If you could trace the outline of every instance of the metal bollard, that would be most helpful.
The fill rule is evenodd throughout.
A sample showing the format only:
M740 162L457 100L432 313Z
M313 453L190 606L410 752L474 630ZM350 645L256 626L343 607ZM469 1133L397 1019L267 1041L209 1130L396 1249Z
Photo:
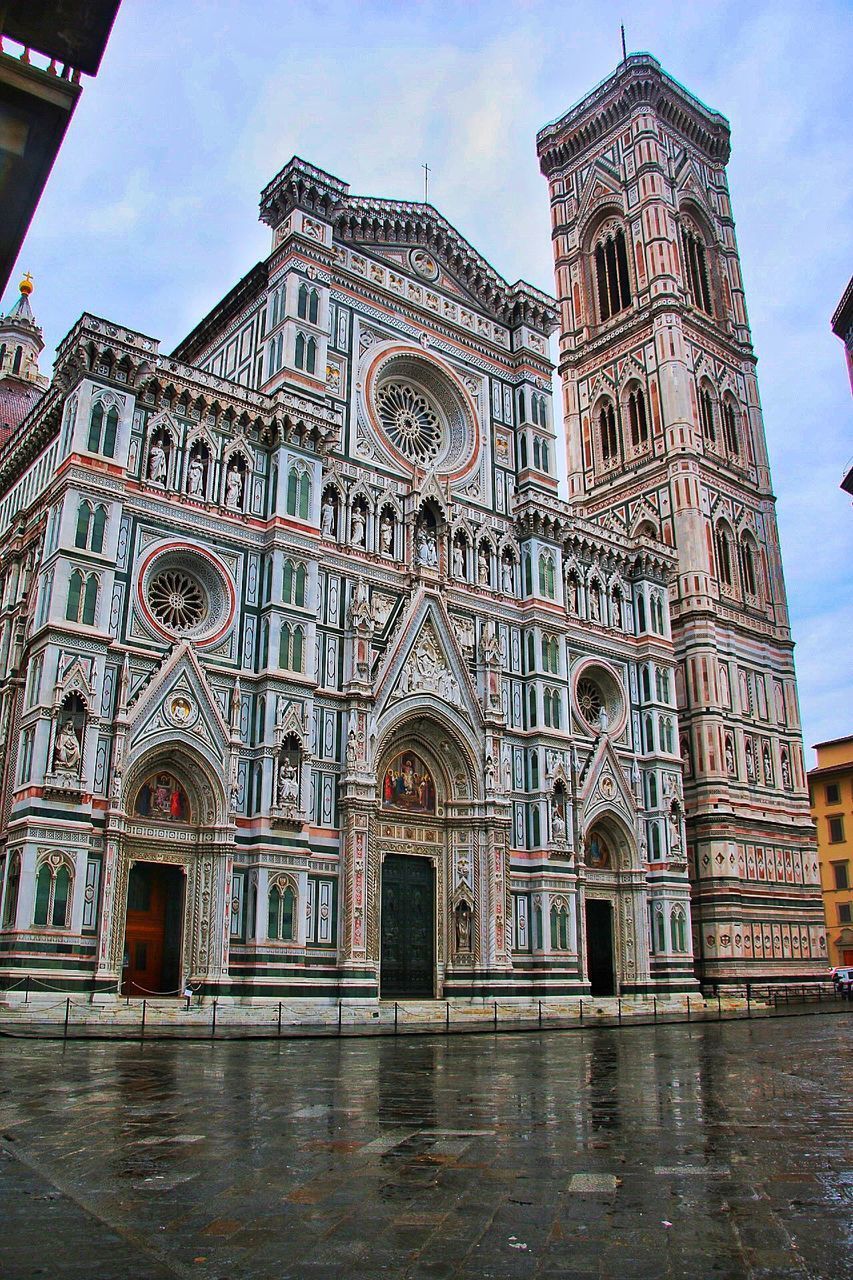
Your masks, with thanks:
M214 999L212 1007L211 1039L215 1038L216 1030L217 1008L217 1000Z
M746 987L747 1011L747 1018L751 1020L751 986L750 982L747 982Z
M144 1041L146 1020L147 1000L143 998L140 1035L140 1039Z
M717 991L718 1015L718 1021L722 1020L721 1007L721 996L720 991L718 986Z
M653 997L653 1015L654 1023L657 1024L657 1003L656 994Z
M497 1029L498 1023L498 1004L496 999L494 1002L494 1028Z
M395 1034L397 1033L398 1025L398 1002L395 1001L394 1010L394 1024Z
M67 1039L70 1007L70 997L66 997L66 1006L64 1022L63 1039Z
M621 1026L622 1024L622 1008L621 995L617 1000L618 1025Z
M342 1002L339 998L338 1011L338 1034L341 1035L342 1033ZM396 1004L395 1006L395 1028L396 1026Z
M281 1034L282 1010L281 1001L278 1004L277 1030L277 1034L280 1038Z
M542 1023L542 1002L540 998L538 1001L538 1024L541 1029Z
M584 999L580 998L579 1003L579 1013L580 1023L583 1024L583 1000Z
M29 974L27 974L25 982L25 1003L29 1003L30 985L31 980Z
M687 1022L689 1023L691 1020L690 997L688 993L687 998Z
M450 1022L450 1012L449 1001L446 1001L446 1009L445 1026L446 1032L449 1032Z

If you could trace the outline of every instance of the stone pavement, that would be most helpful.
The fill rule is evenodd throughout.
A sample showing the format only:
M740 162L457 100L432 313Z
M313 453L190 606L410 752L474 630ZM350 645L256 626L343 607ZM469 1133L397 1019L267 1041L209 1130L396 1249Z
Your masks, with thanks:
M514 1280L593 1277L852 1277L853 1155L850 1092L851 1018L845 1015L755 1022L493 1036L242 1043L0 1042L0 1277L103 1280L292 1280L365 1280L385 1276L424 1280Z

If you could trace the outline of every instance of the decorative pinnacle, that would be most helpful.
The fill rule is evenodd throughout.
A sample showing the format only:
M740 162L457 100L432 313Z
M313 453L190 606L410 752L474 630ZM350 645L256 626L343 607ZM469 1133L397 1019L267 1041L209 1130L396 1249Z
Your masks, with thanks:
M21 295L27 297L34 291L34 285L31 274L26 271L18 286Z

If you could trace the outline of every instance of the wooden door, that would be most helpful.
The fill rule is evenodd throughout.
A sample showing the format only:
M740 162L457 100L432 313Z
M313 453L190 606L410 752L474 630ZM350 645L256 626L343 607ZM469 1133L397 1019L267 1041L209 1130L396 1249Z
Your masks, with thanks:
M129 877L122 988L123 994L140 997L157 994L177 994L180 974L180 939L183 896L183 878L180 868L152 863L138 862L131 869Z
M430 859L415 856L387 855L382 866L381 975L381 993L382 997L405 996L434 997L435 908L434 869Z

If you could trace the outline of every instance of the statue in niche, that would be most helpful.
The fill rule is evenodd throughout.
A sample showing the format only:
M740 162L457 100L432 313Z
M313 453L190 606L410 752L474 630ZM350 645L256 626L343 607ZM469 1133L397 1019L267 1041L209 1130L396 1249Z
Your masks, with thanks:
M348 732L346 750L346 762L349 767L354 767L358 759L358 738L355 726L351 725Z
M365 543L366 529L366 518L363 510L359 505L353 506L351 517L351 545L355 547L364 547Z
M53 766L54 770L66 772L77 770L81 757L80 743L71 720L66 720L61 727L57 736L54 748Z
M730 776L734 776L736 772L736 766L733 739L730 735L726 735L725 742L725 760L727 772Z
M502 563L501 578L502 576L502 589L505 594L513 594L514 587L513 584L513 566L511 560L505 559Z
M354 628L372 627L374 622L368 587L363 578L359 577L356 584L354 595L352 600L350 616L351 624Z
M243 489L243 477L239 467L236 463L232 463L228 468L226 476L225 507L230 510L237 511L241 510Z
M452 548L452 573L454 577L460 579L464 578L464 553L463 546L458 542L454 542Z
M334 536L336 511L335 504L331 496L327 493L322 500L321 509L321 531L324 536L330 537Z
M200 499L204 496L204 465L201 457L197 454L193 454L190 459L187 472L187 493L189 497Z
M590 590L589 597L589 612L591 621L596 622L600 622L600 590L597 584L593 584Z
M692 760L688 735L682 735L680 743L682 759L683 761L685 776L692 776Z
M669 817L671 848L673 852L679 852L681 848L681 817L679 803L675 798L670 805L669 813Z
M614 591L611 598L611 615L612 625L614 629L621 629L622 625L622 611L621 598L618 592Z
M463 901L458 904L454 914L455 922L455 941L457 953L470 953L471 949L472 921L472 914L471 909L467 902Z
M577 579L574 575L570 575L568 579L568 591L567 600L570 614L577 615L579 610L579 584Z
M151 482L165 487L167 474L167 457L165 449L161 440L157 438L152 443L149 456L148 477Z
M436 568L438 563L436 541L434 532L425 525L421 525L418 530L417 537L417 557L419 565L423 567Z
M389 515L385 513L380 520L379 535L380 553L387 556L392 554L393 534L393 522Z
M566 823L563 798L555 793L552 799L552 838L554 843L565 843L566 839Z
M752 782L756 782L756 773L754 753L751 739L747 738L745 746L745 753L747 777L748 781Z
M609 718L606 706L602 705L598 715L598 723L600 731L603 735L608 732Z
M485 545L481 545L478 552L478 584L488 586L490 581L490 575L489 554L488 549Z
M486 760L485 769L485 783L487 791L493 791L495 787L496 777L494 761L492 756L488 755Z
M767 785L772 785L773 781L773 775L771 754L769 744L765 743L763 747L763 760L764 780Z
M297 807L298 801L298 773L291 760L285 759L280 765L278 775L278 802L280 807L284 809L293 809Z

